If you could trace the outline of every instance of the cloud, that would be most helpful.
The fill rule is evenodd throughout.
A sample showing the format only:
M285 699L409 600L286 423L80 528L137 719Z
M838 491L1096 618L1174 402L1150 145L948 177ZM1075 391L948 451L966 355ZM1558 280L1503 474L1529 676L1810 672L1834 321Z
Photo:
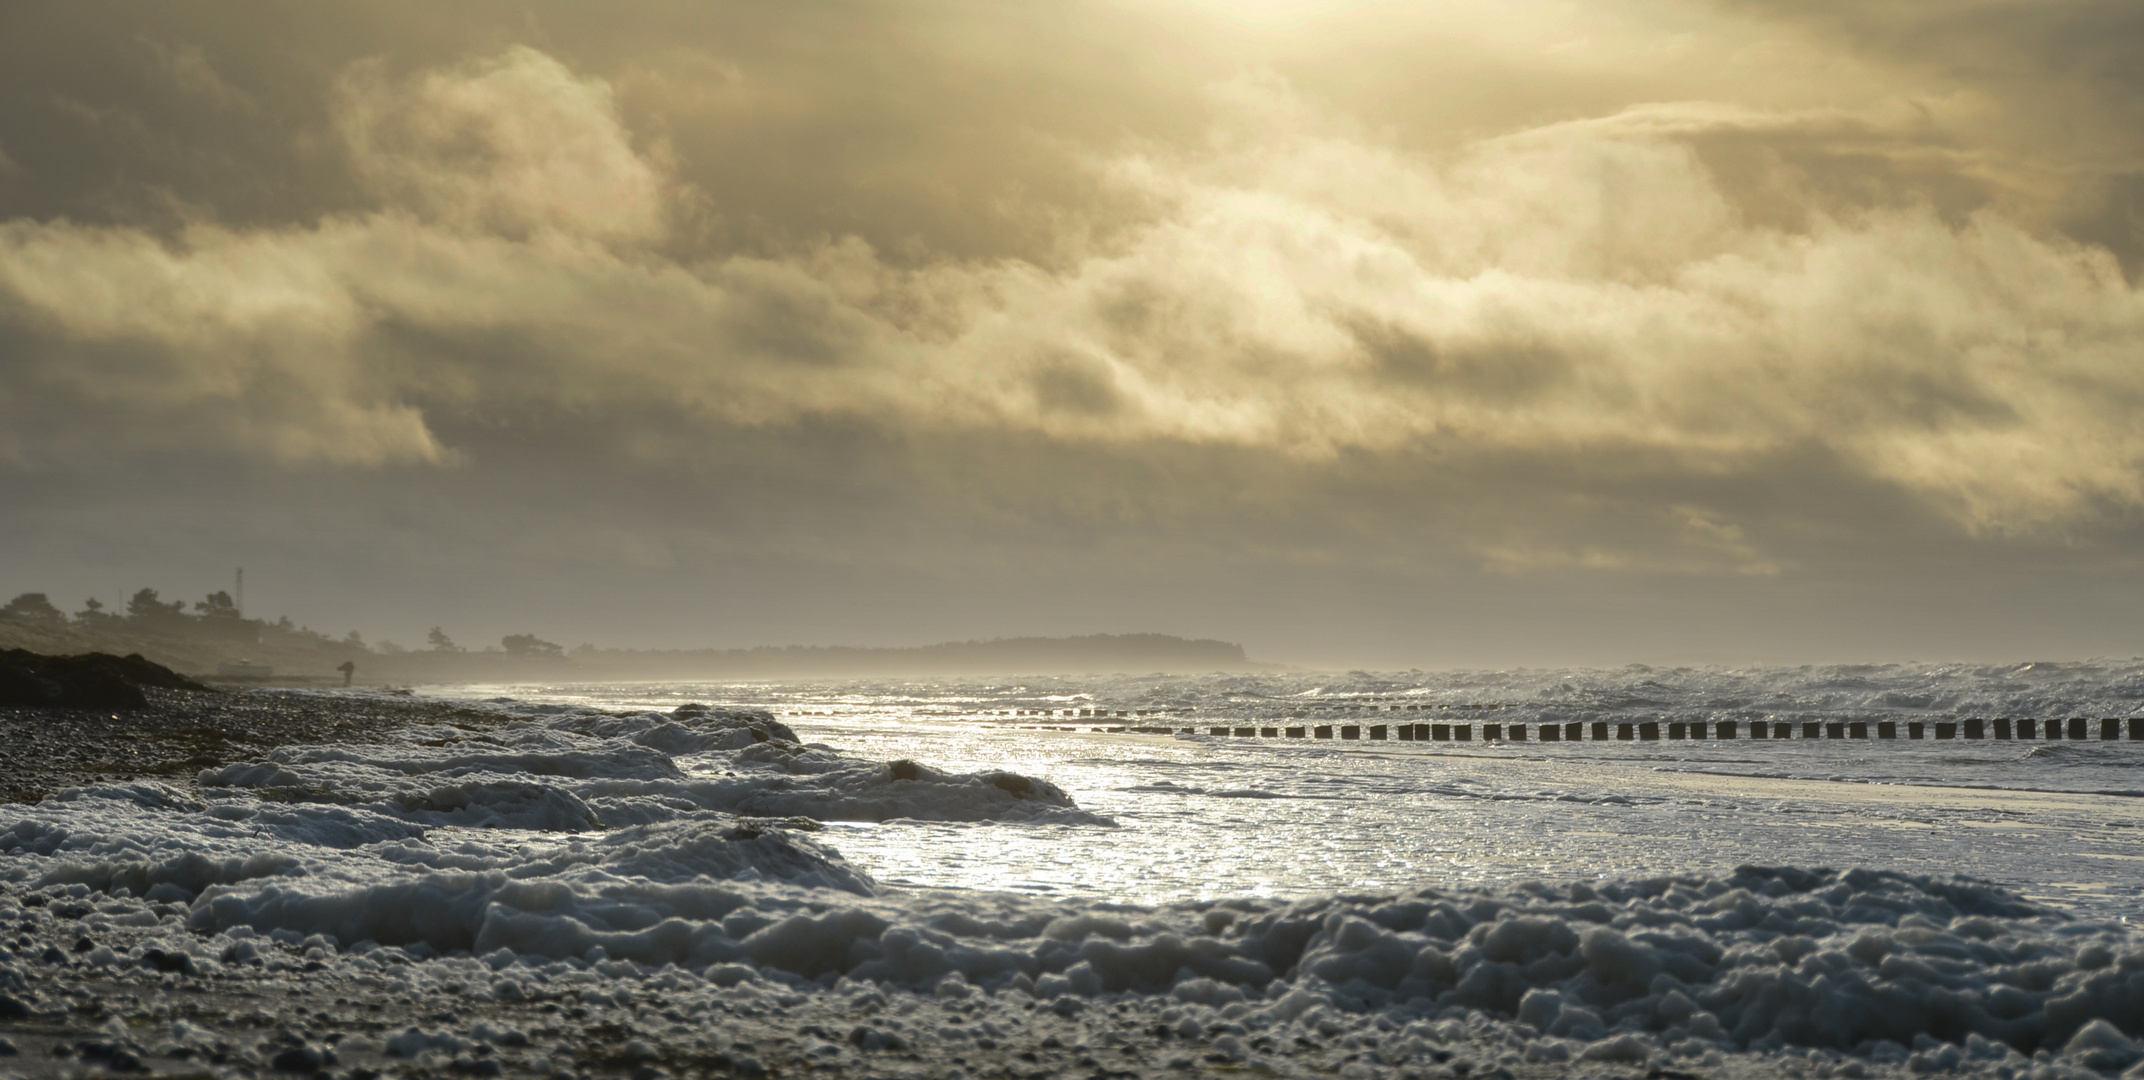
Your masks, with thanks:
M353 171L367 190L386 203L455 229L527 238L542 231L616 242L645 242L661 232L667 193L662 169L636 152L619 120L610 86L602 80L577 78L554 58L518 45L497 56L399 81L389 78L381 61L362 62L348 71L337 87L336 128L344 141Z
M261 110L259 102L224 79L211 63L202 47L190 44L170 45L144 37L141 43L153 56L174 85L184 93L204 100L216 109L258 114Z
M1922 180L1966 182L1978 196L2032 229L2054 230L2112 250L2134 279L2144 264L2144 229L2138 226L2144 183L2144 12L2121 0L2090 0L2054 5L2007 0L1968 4L1852 3L1776 3L1771 0L1733 0L1725 10L1756 15L1781 32L1806 34L1833 54L1860 57L1894 74L1899 104L1923 111L1928 123L1924 149L1947 156L1947 166L1922 171Z
M610 84L527 46L406 75L369 61L347 69L331 90L333 132L369 207L275 227L194 223L173 234L20 217L0 227L0 322L18 359L0 371L0 411L22 432L6 452L19 463L190 447L293 466L445 467L463 459L444 429L572 415L666 415L718 427L857 425L888 435L946 432L1135 455L1170 446L1248 455L1314 470L1366 458L1495 475L1498 461L1559 462L1569 491L1602 473L1661 482L1766 476L1816 455L1940 509L1967 531L2030 531L2144 503L2144 438L2131 419L2144 393L2144 302L2108 251L1981 207L1959 215L1919 199L1819 199L1802 159L1726 171L1714 164L1722 141L1886 147L1894 162L1932 154L1910 111L1785 110L1667 102L1477 139L1441 156L1408 149L1306 100L1276 76L1254 74L1212 88L1213 125L1198 141L1066 150L1064 162L1136 214L1096 232L1069 218L1057 258L886 256L852 235L794 239L754 252L695 248L686 223L709 202L671 152L629 130ZM1721 510L1672 502L1649 512L1665 556L1487 525L1470 541L1496 567L1677 565L1767 575L1783 565ZM600 452L627 461L699 452L622 420ZM1510 488L1449 492L1503 522ZM1793 197L1795 213L1755 213L1756 204Z
M170 247L136 230L18 221L0 223L0 320L15 358L0 381L0 410L14 436L3 449L20 464L48 464L54 459L105 458L114 450L230 452L280 461L371 465L448 460L416 412L360 365L350 346L363 316L318 247L319 231L296 238L272 233L239 234L199 225Z
M1719 519L1712 511L1692 506L1667 506L1656 512L1648 530L1655 542L1644 547L1597 538L1588 540L1521 534L1508 542L1483 541L1476 544L1487 570L1515 576L1549 570L1576 570L1711 576L1725 574L1754 577L1776 577L1786 571L1780 563L1766 557L1752 544L1742 527Z

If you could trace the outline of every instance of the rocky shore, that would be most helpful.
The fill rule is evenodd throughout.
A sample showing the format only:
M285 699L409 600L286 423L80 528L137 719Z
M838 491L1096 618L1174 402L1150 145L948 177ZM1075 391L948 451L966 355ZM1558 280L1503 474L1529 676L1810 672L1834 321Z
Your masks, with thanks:
M147 777L190 790L201 770L258 758L280 746L315 742L366 743L414 723L446 723L470 729L503 724L498 714L447 703L381 694L324 693L277 690L189 691L143 686L145 706L126 710L40 707L0 707L0 803L34 803L65 788Z

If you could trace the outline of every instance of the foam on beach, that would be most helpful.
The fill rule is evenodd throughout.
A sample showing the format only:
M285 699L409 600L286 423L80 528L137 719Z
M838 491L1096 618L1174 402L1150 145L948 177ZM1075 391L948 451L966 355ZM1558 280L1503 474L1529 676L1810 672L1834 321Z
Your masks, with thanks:
M1019 1053L1077 1068L1082 1058L1139 1074L1207 1065L1367 1077L1433 1070L1687 1068L1842 1075L1949 1070L2038 1079L2118 1073L2143 1059L2144 946L2124 923L2079 919L1984 882L1873 871L1748 867L1725 874L1142 906L881 886L824 842L819 821L906 818L996 822L995 828L1109 828L1048 783L1006 772L959 773L859 759L803 743L764 712L696 710L616 716L583 709L528 709L523 723L481 732L420 726L378 747L299 747L202 774L200 796L152 782L83 789L0 815L0 927L16 936L0 961L0 991L29 1015L62 1016L82 981L173 991L229 983L400 1006L455 1018L347 1039L333 1053L439 1067L498 1059L538 1073L584 1070L624 1051L588 1034L605 1021L643 1032L645 1060L755 1063L775 1052L827 1068L930 1076ZM127 1044L149 1058L207 1037L177 1025ZM532 1041L529 1009L571 1004L582 1016ZM753 1054L705 1045L713 1029L752 1032Z
M527 723L475 732L445 726L414 726L393 742L361 747L310 746L281 749L262 761L203 772L202 787L260 791L277 799L368 807L387 815L428 824L574 832L681 818L704 813L842 821L1013 821L1106 826L1107 819L1081 811L1063 791L1044 781L1003 771L957 774L910 762L868 762L823 746L801 744L793 731L762 710L713 710L689 706L673 712L616 716L584 708L522 707Z

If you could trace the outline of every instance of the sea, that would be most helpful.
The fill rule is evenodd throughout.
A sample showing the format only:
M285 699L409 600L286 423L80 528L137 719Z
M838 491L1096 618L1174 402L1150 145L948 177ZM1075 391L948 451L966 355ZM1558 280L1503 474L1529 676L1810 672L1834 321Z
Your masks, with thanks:
M73 963L168 980L180 954L193 975L336 980L342 1000L465 1001L462 1010L342 1044L341 1058L432 1070L875 1075L1696 1076L1990 1075L2038 1080L2144 1074L2144 739L2144 660L2005 664L1012 677L413 688L512 721L501 728L417 727L383 746L303 745L202 773L193 789L142 783L79 791L0 815L0 924L99 942ZM590 1026L529 1027L540 1002L619 1012L644 1053L591 1044ZM26 999L40 992L25 935L0 987ZM176 1028L148 1056L202 1039Z

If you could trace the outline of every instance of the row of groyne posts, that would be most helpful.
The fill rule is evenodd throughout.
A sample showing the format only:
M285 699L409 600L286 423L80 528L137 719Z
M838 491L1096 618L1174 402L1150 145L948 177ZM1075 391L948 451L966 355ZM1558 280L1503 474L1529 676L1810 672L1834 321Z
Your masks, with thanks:
M1643 742L1667 740L1876 740L1988 740L2144 741L2144 717L2047 719L1975 718L1922 721L1590 721L1555 723L1455 723L1345 724L1164 726L1151 724L1106 724L1087 727L1094 732L1229 737L1438 742L1473 742L1478 734L1483 742ZM1110 717L1110 710L1078 710L1081 719ZM1028 725L1049 730L1079 731L1078 726ZM1117 711L1115 717L1145 717L1149 712Z

